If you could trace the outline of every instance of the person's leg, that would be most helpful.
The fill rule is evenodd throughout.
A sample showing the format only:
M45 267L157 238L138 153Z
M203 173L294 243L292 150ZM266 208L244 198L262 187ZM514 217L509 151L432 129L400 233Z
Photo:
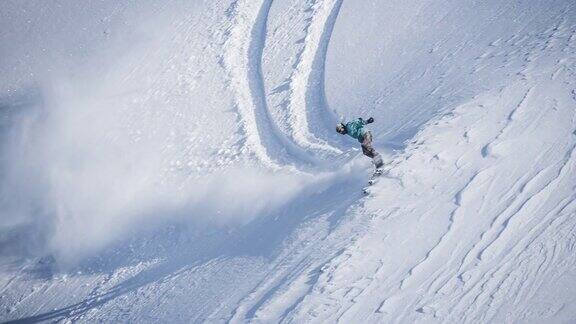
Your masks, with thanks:
M374 164L376 169L378 169L382 167L383 166L383 162L381 157L379 153L375 151L375 150L372 145L372 136L371 132L367 132L365 135L361 147L362 145L363 154L371 158L372 158Z
M362 145L362 150L364 155L369 157L372 158L373 156L372 152L364 145Z
M372 146L372 137L371 132L367 132L364 136L361 146L364 155L369 157L372 158L377 154Z

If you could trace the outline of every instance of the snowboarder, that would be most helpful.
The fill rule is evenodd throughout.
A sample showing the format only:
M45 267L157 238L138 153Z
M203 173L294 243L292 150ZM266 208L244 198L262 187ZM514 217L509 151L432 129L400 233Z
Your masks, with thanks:
M374 122L374 118L370 117L369 119L365 121L361 118L358 118L357 120L346 123L339 123L336 127L336 131L343 135L349 134L348 135L358 140L361 144L362 150L364 155L371 158L376 169L379 170L383 166L383 162L381 157L379 153L375 151L372 145L372 135L370 131L364 128L365 124L369 124Z

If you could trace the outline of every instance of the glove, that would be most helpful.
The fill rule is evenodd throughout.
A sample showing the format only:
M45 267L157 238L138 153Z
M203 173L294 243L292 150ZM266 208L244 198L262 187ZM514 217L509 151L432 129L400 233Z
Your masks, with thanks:
M374 122L374 118L372 117L370 117L366 122L366 124L369 124Z

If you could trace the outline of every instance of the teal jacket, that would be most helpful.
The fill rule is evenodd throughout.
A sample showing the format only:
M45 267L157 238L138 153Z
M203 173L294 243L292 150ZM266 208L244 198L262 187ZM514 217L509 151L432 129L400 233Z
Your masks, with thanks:
M346 123L345 126L348 135L356 139L360 142L362 142L364 138L364 135L369 131L363 128L366 124L366 123L362 118L358 118L357 120Z

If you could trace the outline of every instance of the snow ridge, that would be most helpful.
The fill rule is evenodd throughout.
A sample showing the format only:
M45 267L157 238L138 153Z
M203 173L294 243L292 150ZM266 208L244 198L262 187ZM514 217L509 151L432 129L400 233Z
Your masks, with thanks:
M290 94L288 107L292 128L292 135L296 143L306 148L319 150L338 155L342 151L323 140L319 136L330 139L337 143L333 132L326 132L333 129L337 119L328 109L325 94L324 82L325 70L325 63L330 37L343 0L322 0L315 2L312 7L313 15L306 31L305 44L298 63L289 81L290 87Z
M251 2L239 0L232 4L227 11L232 22L229 38L224 47L223 62L229 75L230 83L236 94L236 105L246 137L246 144L257 157L267 165L277 168L283 164L297 165L303 163L308 165L319 164L317 157L324 155L334 156L342 153L341 149L329 143L341 143L342 139L336 137L332 131L337 119L327 106L324 84L325 62L330 38L342 1L323 0L315 2L311 8L313 13L306 31L304 46L294 70L288 81L290 88L287 109L290 134L283 134L275 123L268 110L261 65L263 48L266 41L266 24L272 1Z
M238 0L230 5L228 12L233 23L225 46L222 60L229 75L230 83L236 95L236 105L245 134L247 146L261 162L268 166L276 169L280 167L282 162L292 164L292 157L288 156L286 151L291 152L293 157L310 163L310 157L286 138L278 129L272 120L267 109L261 66L262 55L266 34L266 25L268 13L272 4L271 0L256 1Z

